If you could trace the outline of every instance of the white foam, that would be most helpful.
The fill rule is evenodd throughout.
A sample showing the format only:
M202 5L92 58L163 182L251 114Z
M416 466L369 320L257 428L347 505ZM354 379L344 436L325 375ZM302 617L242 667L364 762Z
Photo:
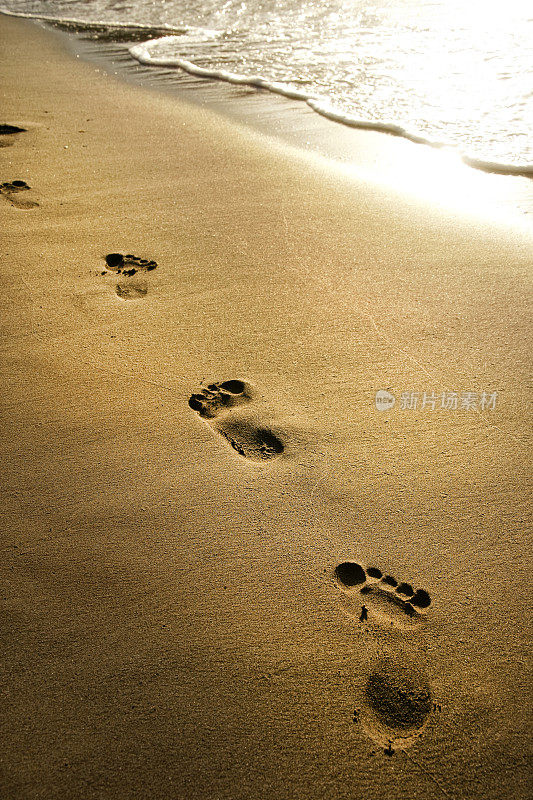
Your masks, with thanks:
M155 39L148 42L133 46L128 51L140 64L168 68L180 68L196 76L222 80L232 84L241 85L248 85L258 88L263 88L275 93L283 95L292 99L307 100L308 96L305 92L295 89L283 83L269 81L263 77L236 73L224 70L218 70L203 68L188 60L177 57L159 57L151 55L149 47L161 42L161 39ZM165 43L169 43L174 37L165 37ZM175 37L177 41L182 37Z
M200 78L221 80L231 84L255 87L295 100L304 102L315 112L335 122L354 128L374 131L404 138L412 142L437 148L452 147L457 152L457 148L447 142L435 141L416 131L408 129L392 121L363 119L352 115L334 106L328 98L300 89L281 81L272 81L260 75L244 74L221 69L206 68L178 56L156 56L152 51L162 42L173 47L174 52L184 46L206 43L223 36L225 31L192 26L148 25L137 23L95 21L58 17L11 11L0 7L0 12L10 16L32 19L54 24L71 25L90 30L107 29L146 31L148 37L155 32L163 36L130 47L129 51L132 57L141 64L154 67L181 69ZM533 164L507 164L464 154L460 154L464 162L474 168L488 172L533 178Z
M376 131L404 138L412 142L438 148L451 147L450 143L433 141L417 132L411 131L391 121L380 121L366 120L354 117L331 105L328 99L294 88L288 84L272 81L260 76L243 74L222 70L204 68L188 60L177 57L158 57L151 54L150 48L160 43L162 39L154 39L147 42L133 46L129 50L131 56L143 65L166 68L179 68L193 75L210 79L222 80L232 84L250 86L267 90L273 93L304 102L315 112L333 121L353 128ZM492 161L475 158L462 154L463 161L470 166L483 171L516 176L533 177L533 165L508 165ZM168 45L173 39L182 41L181 37L165 37L165 41Z

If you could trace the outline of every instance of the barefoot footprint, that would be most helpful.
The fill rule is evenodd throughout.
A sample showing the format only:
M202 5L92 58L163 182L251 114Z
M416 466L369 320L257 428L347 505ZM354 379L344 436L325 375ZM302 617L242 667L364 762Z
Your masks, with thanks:
M414 589L411 584L397 581L392 575L384 574L378 567L369 567L365 570L358 562L346 561L338 565L334 571L335 582L345 595L345 607L354 617L357 613L362 622L367 619L369 613L382 621L384 617L392 623L418 622L432 603L429 593L423 589Z
M8 200L14 207L22 209L29 209L37 207L39 205L37 202L26 197L19 197L19 193L26 192L32 188L23 180L15 180L0 184L0 194Z
M189 406L211 425L218 433L222 435L239 455L255 461L262 461L278 457L284 450L283 444L271 430L232 412L238 407L249 404L255 396L253 388L242 380L228 380L223 382L209 384L208 387L192 395L189 400Z
M105 258L107 269L114 274L120 274L124 276L128 279L139 273L153 271L157 266L157 262L153 260L145 259L136 256L132 254L110 253ZM147 283L136 278L134 281L124 280L116 284L115 290L118 297L124 300L135 300L146 296L148 289ZM103 271L102 274L107 274L107 271Z
M343 594L345 610L362 622L381 623L394 628L385 641L380 635L376 654L369 669L367 677L358 690L358 706L355 718L360 721L367 735L382 747L387 755L392 756L396 749L410 746L424 730L433 706L429 681L421 661L405 647L405 643L397 638L403 629L416 627L432 603L429 594L425 589L415 589L408 583L399 581L375 566L365 568L356 561L344 561L335 568L333 575L334 581ZM383 653L385 642L388 646L387 655ZM396 647L389 647L396 639ZM377 633L373 626L369 631Z

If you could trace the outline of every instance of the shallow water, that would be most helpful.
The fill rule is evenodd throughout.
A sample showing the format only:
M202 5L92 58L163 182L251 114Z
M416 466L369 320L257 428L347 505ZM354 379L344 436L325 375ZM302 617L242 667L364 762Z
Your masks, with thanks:
M130 52L144 64L183 66L197 74L250 83L305 99L314 110L345 123L387 129L411 139L451 145L470 158L520 167L533 163L533 148L530 132L533 115L533 17L525 0L508 0L503 14L501 5L453 0L326 0L317 4L293 0L240 1L174 0L160 4L145 0L126 2L119 0L3 0L10 11L112 24L153 26L160 29L123 33L137 43Z

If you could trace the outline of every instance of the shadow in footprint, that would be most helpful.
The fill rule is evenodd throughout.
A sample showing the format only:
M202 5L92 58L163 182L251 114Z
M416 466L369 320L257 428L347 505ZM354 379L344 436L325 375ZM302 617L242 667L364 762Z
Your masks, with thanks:
M358 562L344 561L334 569L334 579L337 586L346 594L344 608L353 616L359 616L362 622L367 619L369 610L379 618L383 615L391 622L413 621L419 620L432 603L429 593L423 589L414 590L410 584L403 582L399 583L392 575L384 575L378 567L363 568Z
M20 196L20 193L24 193L32 189L24 180L15 180L10 182L5 182L0 185L0 194L8 200L12 206L22 209L29 209L37 207L39 203L26 196Z
M210 384L204 389L189 398L189 406L211 425L231 446L240 456L256 461L262 461L274 458L284 452L284 446L274 433L266 427L260 426L249 420L241 418L231 413L237 407L249 404L254 399L255 394L251 386L243 381L234 379Z
M401 649L379 659L372 665L361 693L361 710L360 719L366 733L376 742L392 753L391 746L404 748L412 744L424 729L433 707L432 695L427 674L419 662Z
M26 131L24 128L9 124L5 123L0 123L0 147L10 147L13 143L12 139L14 135Z
M124 300L137 300L146 296L148 291L146 284L137 282L137 283L126 284L120 283L116 285L116 293L118 297Z
M156 261L138 257L132 254L111 253L105 256L105 261L108 269L113 272L130 276L134 275L137 272L146 272L154 270L158 266Z
M0 135L9 135L27 131L24 128L17 126L5 123L0 123Z

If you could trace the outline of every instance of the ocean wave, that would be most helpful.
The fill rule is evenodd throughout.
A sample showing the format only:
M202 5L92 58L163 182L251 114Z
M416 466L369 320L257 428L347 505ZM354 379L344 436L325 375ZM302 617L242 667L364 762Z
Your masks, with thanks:
M150 49L161 40L155 39L129 48L130 55L142 65L165 68L179 68L195 76L224 81L235 85L246 85L267 90L273 93L304 102L314 111L332 121L354 128L379 132L403 138L417 144L421 144L435 148L457 148L449 143L433 141L417 132L411 131L392 121L380 121L366 120L354 117L333 106L328 99L293 87L289 84L269 80L261 76L236 73L225 70L205 68L181 57L158 57L151 54ZM533 178L533 164L522 164L512 165L473 157L458 151L461 158L467 165L479 170L499 174Z
M375 131L405 139L414 143L432 147L453 149L466 164L473 168L487 172L505 175L533 178L533 164L506 164L490 159L485 159L463 152L453 143L433 140L417 131L409 129L393 121L365 119L350 114L334 105L328 97L296 88L289 83L268 79L262 76L200 66L192 61L178 56L157 56L152 51L163 41L177 51L185 45L203 45L225 36L225 31L195 26L147 25L140 23L93 21L11 11L0 7L0 12L10 16L41 21L74 33L101 41L124 41L129 44L138 42L127 49L134 60L145 66L180 69L201 78L223 81L232 84L250 86L305 103L315 112L332 121L356 129Z

